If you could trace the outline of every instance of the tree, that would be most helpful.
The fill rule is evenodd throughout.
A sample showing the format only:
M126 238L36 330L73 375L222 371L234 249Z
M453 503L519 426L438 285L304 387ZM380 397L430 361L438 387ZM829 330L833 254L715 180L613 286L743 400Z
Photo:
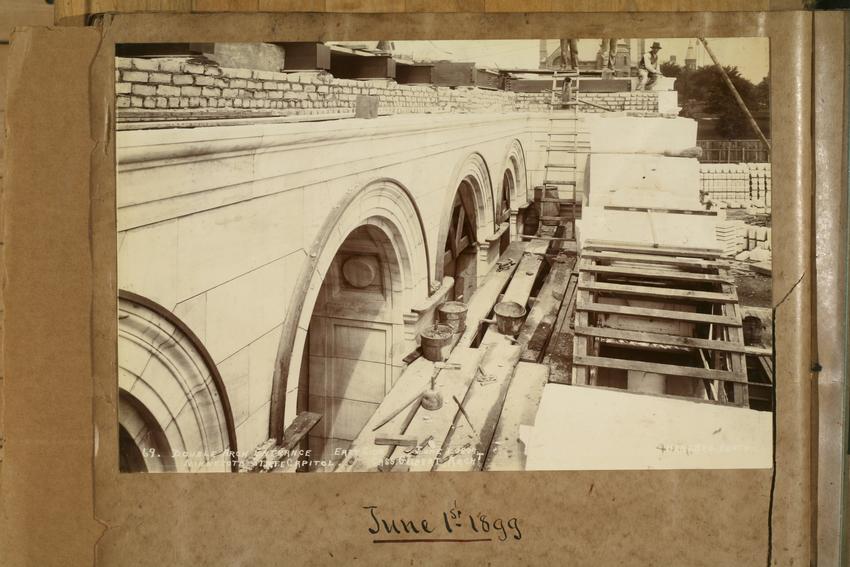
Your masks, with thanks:
M718 116L717 133L728 138L751 138L756 136L744 111L740 108L717 67L710 65L701 67L691 72L680 75L677 86L682 101L694 101L695 104L686 105L689 109L698 108L707 113ZM752 111L761 108L760 101L759 88L742 76L736 67L723 67L748 109Z
M671 61L666 61L660 64L660 69L662 73L665 77L672 77L676 78L680 77L684 69L681 65Z
M770 80L768 75L756 86L754 92L756 100L760 110L768 110L770 106L770 94L769 90Z

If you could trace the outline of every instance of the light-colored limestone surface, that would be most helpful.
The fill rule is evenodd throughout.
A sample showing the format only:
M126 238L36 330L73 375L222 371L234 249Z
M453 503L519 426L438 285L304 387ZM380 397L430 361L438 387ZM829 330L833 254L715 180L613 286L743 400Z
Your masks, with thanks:
M768 412L592 387L551 384L546 384L533 427L526 434L527 470L596 470L726 468L769 468L772 463L772 415Z

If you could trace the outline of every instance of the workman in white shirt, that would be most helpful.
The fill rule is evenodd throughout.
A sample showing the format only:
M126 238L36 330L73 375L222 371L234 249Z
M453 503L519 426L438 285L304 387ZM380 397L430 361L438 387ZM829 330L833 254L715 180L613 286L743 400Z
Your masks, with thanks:
M651 46L649 52L643 54L638 65L639 80L636 91L651 90L657 81L658 77L664 76L660 70L658 52L661 48L660 42L655 41Z

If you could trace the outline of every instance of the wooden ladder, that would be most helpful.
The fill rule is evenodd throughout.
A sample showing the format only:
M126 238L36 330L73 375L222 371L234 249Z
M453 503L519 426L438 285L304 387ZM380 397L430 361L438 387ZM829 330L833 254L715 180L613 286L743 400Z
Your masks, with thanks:
M556 189L558 194L555 198L544 196L543 201L554 200L560 205L567 204L570 208L570 217L562 217L561 220L567 220L571 226L571 238L575 240L575 221L578 215L577 185L578 116L575 102L576 82L577 73L557 73L553 73L552 93L552 108L548 121L545 171L543 184L545 189ZM571 198L565 200L560 197L565 192L571 194ZM559 89L561 93L561 101L556 100ZM563 82L562 87L558 89L558 80Z

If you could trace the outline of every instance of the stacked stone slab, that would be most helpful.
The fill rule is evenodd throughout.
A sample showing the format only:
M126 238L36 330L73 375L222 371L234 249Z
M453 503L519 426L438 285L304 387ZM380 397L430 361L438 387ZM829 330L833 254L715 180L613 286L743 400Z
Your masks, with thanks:
M452 88L429 85L407 85L388 80L361 80L339 79L325 72L280 73L271 71L227 68L188 58L120 58L116 59L116 105L122 121L156 112L236 114L257 113L280 115L314 115L349 113L354 111L358 96L366 95L378 97L380 114L455 112L534 112L551 110L551 92L518 93L469 87ZM587 93L582 98L615 110L657 110L658 93ZM582 112L603 112L599 108L583 104Z
M716 232L716 238L722 249L724 256L734 256L745 249L745 242L746 226L743 220L725 220L717 223Z
M769 211L771 207L771 175L769 163L757 163L721 164L705 163L700 165L700 182L703 201L731 208L763 208Z
M751 252L756 250L769 252L772 248L771 228L751 225L742 220L725 220L717 223L716 234L725 256L736 257L743 252ZM747 254L738 259L753 259L753 254ZM759 257L764 255L761 251L754 256Z
M700 203L700 178L698 161L692 158L670 157L664 154L678 153L696 144L696 121L684 118L607 115L584 120L590 135L590 146L581 220L577 224L577 237L579 249L588 240L631 243L639 245L704 248L718 248L716 233L717 216L702 214L667 214L663 210L683 210L704 213L706 208ZM610 207L628 207L659 210L649 215L644 211L614 210Z

